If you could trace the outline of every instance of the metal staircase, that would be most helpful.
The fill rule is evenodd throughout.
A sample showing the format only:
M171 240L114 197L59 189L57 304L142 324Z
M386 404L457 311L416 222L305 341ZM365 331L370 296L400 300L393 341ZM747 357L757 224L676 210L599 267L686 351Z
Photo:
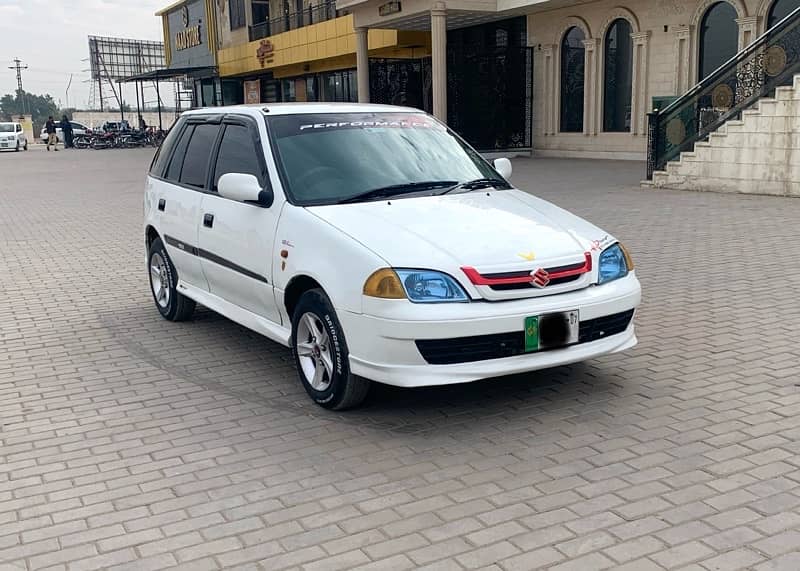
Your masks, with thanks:
M656 110L648 115L647 179L652 181L654 172L664 170L667 163L677 159L681 153L693 150L696 143L705 140L728 121L740 119L743 111L752 107L763 97L771 96L777 87L792 84L794 75L800 71L800 8L798 8L675 101L662 110Z

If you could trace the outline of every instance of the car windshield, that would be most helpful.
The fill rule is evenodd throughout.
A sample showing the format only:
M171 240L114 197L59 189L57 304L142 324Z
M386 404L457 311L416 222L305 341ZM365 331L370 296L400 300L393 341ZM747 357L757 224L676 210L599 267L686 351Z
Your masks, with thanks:
M372 112L368 113L306 114L268 116L267 120L277 161L282 169L288 194L294 203L305 206L352 202L395 196L439 193L460 183L484 179L496 180L500 188L508 187L492 167L444 126L423 113Z
M14 124L8 123L0 123L0 132L6 133L15 131Z

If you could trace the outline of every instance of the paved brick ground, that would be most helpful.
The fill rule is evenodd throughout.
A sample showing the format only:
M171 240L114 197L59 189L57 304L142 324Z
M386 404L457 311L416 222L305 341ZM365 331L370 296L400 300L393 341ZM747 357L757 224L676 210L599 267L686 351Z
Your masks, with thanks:
M533 374L441 389L407 390L379 387L363 409L345 414L330 414L310 404L295 377L287 351L205 310L188 324L171 324L158 317L147 288L140 223L142 180L151 153L144 151L32 152L0 155L0 569L219 569L431 569L556 570L629 569L800 569L800 407L799 200L638 190L641 165L551 160L517 160L515 181L593 220L622 237L634 253L646 296L637 321L641 345L629 353Z

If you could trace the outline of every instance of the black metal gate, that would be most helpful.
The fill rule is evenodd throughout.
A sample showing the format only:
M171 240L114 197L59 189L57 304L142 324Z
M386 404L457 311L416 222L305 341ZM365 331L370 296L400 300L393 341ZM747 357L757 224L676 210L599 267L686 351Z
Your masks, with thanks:
M448 53L448 124L478 150L485 151L531 148L532 102L532 48L507 48L499 53L478 53L470 54L453 50Z
M509 149L530 149L533 106L533 50L527 47L526 20L522 17L447 32L447 123L479 151L495 151ZM431 59L416 60L370 59L370 98L371 102L415 107L430 113L434 107L431 83Z
M375 103L408 106L418 108L430 113L432 108L431 66L430 59L370 59L370 102Z

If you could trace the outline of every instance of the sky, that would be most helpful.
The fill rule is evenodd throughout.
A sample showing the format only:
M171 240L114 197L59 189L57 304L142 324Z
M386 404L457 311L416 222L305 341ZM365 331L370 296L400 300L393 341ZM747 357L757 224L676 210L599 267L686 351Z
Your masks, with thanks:
M17 85L15 71L7 68L13 65L14 58L18 58L29 67L22 72L23 89L39 95L48 93L65 108L69 97L69 107L88 108L91 86L89 71L87 36L94 35L163 41L161 19L154 15L156 11L169 5L174 0L0 0L0 96L15 92ZM136 101L133 86L127 88L125 98L135 109ZM150 89L145 92L145 100L155 99L154 90ZM71 73L73 81L67 93ZM164 101L169 106L173 101Z

